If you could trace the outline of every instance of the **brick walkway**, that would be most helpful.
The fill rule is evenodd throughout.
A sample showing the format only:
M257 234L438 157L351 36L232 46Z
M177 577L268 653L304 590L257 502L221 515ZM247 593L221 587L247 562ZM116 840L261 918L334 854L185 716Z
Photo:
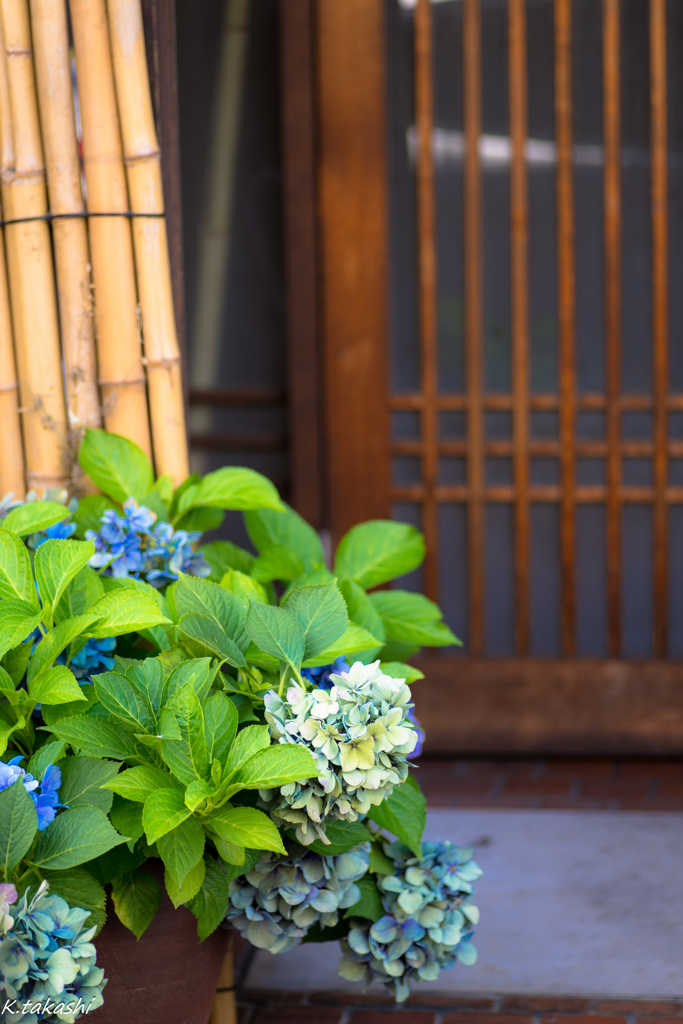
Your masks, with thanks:
M431 807L475 807L544 808L683 811L683 760L652 761L636 760L423 759L416 775ZM683 1000L671 1002L575 998L569 993L565 996L462 996L414 993L404 1005L397 1007L389 997L378 993L288 992L260 994L247 988L238 993L238 1024L451 1024L683 1024Z

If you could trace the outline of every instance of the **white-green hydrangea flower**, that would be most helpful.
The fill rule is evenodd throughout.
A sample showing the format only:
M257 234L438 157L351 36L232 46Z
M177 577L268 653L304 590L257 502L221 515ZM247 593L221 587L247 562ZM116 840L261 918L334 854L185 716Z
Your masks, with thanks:
M356 661L349 671L330 675L332 689L306 689L293 681L282 700L274 690L265 695L266 716L274 741L305 745L315 755L319 776L286 785L277 790L262 790L260 794L263 805L277 821L295 828L298 841L306 846L319 837L326 843L325 821L339 819L353 822L390 795L394 787L404 782L408 773L407 758L417 744L417 735L407 715L412 707L410 690L403 679L395 679L382 673L378 661L368 666Z
M289 854L285 857L275 853L267 853L252 870L230 883L230 907L226 917L253 945L277 953L285 952L298 943L312 925L320 924L324 929L338 924L338 911L353 906L360 898L360 890L355 883L368 871L370 843L364 843L346 853L332 857L323 857L294 843L287 843Z

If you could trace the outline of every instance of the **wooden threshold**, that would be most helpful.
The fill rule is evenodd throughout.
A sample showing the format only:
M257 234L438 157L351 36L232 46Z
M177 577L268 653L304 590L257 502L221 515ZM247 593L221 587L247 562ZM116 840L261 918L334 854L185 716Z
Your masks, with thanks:
M414 662L427 676L413 687L416 713L427 735L426 754L492 754L619 756L683 756L683 660L632 661L591 659L459 658L428 656Z

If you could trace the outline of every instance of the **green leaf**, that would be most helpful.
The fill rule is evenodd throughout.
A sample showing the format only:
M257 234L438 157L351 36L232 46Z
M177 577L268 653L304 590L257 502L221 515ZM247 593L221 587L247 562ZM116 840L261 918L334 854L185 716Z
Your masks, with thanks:
M5 881L9 881L12 869L24 856L30 848L37 830L38 821L35 807L20 778L10 786L0 792L0 866Z
M33 642L31 638L13 649L7 652L1 660L1 665L11 678L14 685L18 686L22 680L26 672L32 651Z
M195 897L201 889L204 880L206 869L205 862L202 858L187 875L181 886L177 885L172 875L166 870L165 875L165 882L166 890L175 908L187 903Z
M406 683L411 684L421 679L425 678L423 672L416 668L405 663L397 662L380 662L380 668L383 673L393 678L404 679Z
M268 725L253 725L240 730L230 751L229 764L230 771L235 771L256 753L270 747L270 734Z
M85 702L86 698L72 672L63 665L58 665L42 673L29 686L29 692L31 699L46 705L58 705L74 701Z
M195 818L189 817L170 832L160 838L157 843L157 848L162 860L178 886L181 886L189 874L203 856L205 841L204 830Z
M170 674L164 686L162 696L162 704L166 704L177 691L190 682L200 701L205 699L216 676L217 668L212 666L212 659L207 657L198 659L192 659L182 663Z
M233 569L245 574L250 574L255 558L252 554L240 547L228 541L218 540L198 547L198 552L202 554L211 568L210 579L215 582L220 582L227 571Z
M413 571L422 563L425 555L424 537L415 527L387 520L372 520L354 527L343 537L338 547L335 560L335 574L354 580L365 588L373 587Z
M383 851L380 842L376 841L371 843L369 870L372 874L379 875L392 875L396 873L396 865Z
M384 625L380 616L363 588L352 580L344 579L339 581L339 586L347 605L349 619L366 630L378 639L380 645L384 643L385 637ZM373 648L368 654L370 658L377 653L377 648Z
M20 711L18 707L13 709L5 708L0 721L0 755L5 753L11 736L16 732L23 730L26 726L26 714ZM14 715L16 720L11 720Z
M4 529L13 533L20 537L45 530L49 527L70 517L69 511L64 505L50 501L33 501L16 508L5 517L2 525Z
M367 816L382 828L387 830L412 850L416 857L421 857L421 842L426 822L426 801L417 783L411 775L401 786L395 788L392 794L377 806L372 806Z
M193 612L182 616L178 624L183 642L187 645L191 653L202 656L208 652L210 657L218 657L221 661L225 661L234 667L238 668L246 666L245 656L237 645L228 636L224 629L215 619L203 614Z
M112 806L113 794L103 787L116 775L120 767L118 763L106 760L84 756L66 757L60 762L62 778L59 794L60 802L71 808L83 805L88 805L98 808L106 814Z
M25 641L39 624L42 617L42 611L24 601L19 600L3 599L2 604L2 616L0 622L0 656L4 656L9 651Z
M281 603L284 603L287 598L292 591L300 587L323 585L337 578L324 566L320 566L316 568L305 572L300 576L288 585L282 596Z
M235 808L224 808L209 817L207 824L225 841L235 845L253 849L273 851L286 854L279 832L271 819L261 811L251 807L237 807Z
M379 591L370 595L370 599L383 620L387 642L397 641L402 643L435 646L444 646L455 644L462 646L461 642L443 622L440 609L436 604L420 594L400 590Z
M314 658L308 659L304 662L304 667L313 667L332 663L337 657L354 654L359 651L365 651L378 646L377 638L371 635L364 629L354 623L350 623L346 630L331 646Z
M261 603L268 603L268 595L264 586L251 576L234 569L228 569L221 578L220 583L221 587L236 595L243 605L247 605L251 600Z
M238 723L238 714L234 704L225 694L220 692L212 695L203 705L204 727L204 736L209 764L218 759L221 763L225 762L236 735Z
M172 788L162 788L151 794L146 800L143 811L143 826L150 846L163 836L190 817L191 811L186 807L183 794L180 790Z
M301 940L301 944L312 943L320 944L334 941L337 942L345 937L349 934L350 928L349 922L342 918L336 925L326 928L321 927L320 923L318 922L309 928Z
M234 594L220 586L207 580L183 575L173 589L173 599L179 617L195 612L211 617L221 626L226 633L241 649L245 649L248 643L245 625L246 612L243 603Z
M283 506L276 489L269 480L256 471L240 467L224 467L206 475L203 479L187 488L179 498L175 519L179 519L191 509L202 507L245 510L270 508L280 510Z
M80 570L66 588L54 610L55 621L60 622L86 613L104 594L104 588L100 578L92 568L86 566Z
M252 574L255 579L263 583L267 583L276 580L292 581L301 576L305 569L304 565L300 557L288 548L279 546L266 549L256 560L252 568Z
M25 545L16 534L4 528L0 528L0 599L15 599L26 602L35 609L38 607L38 599L36 594L28 551Z
M85 868L74 868L68 871L53 871L49 870L41 872L43 878L50 883L50 894L60 896L72 907L77 907L89 911L91 916L87 923L88 927L95 926L99 932L106 919L106 895L103 887Z
M247 512L244 517L248 533L254 545L261 554L274 547L287 548L300 558L305 571L324 565L324 555L318 534L302 517L287 505L283 505L281 511L273 511L265 506L257 511Z
M117 916L122 923L139 939L154 918L161 904L162 890L160 883L150 875L138 869L128 874L120 876L112 882L112 898Z
M109 814L112 823L119 833L129 841L129 846L141 838L144 832L142 820L143 807L139 804L126 800L115 794L113 804ZM118 849L116 853L117 858L123 856L124 850Z
M73 539L49 539L40 545L35 553L34 568L39 592L44 608L54 609L66 587L81 569L85 567L96 549L91 541L77 541Z
M251 639L261 650L298 670L303 660L305 641L303 628L295 616L285 609L252 603L248 609L246 621L247 630Z
M37 645L30 661L27 677L29 684L52 665L56 659L74 639L78 638L97 618L91 614L85 614L74 618L66 619L53 629L48 632Z
M91 806L78 806L59 814L49 826L39 835L31 860L37 867L64 870L84 863L102 854L125 841L112 827L106 815L100 810Z
M94 686L86 685L81 690L81 695L86 700L72 701L57 705L43 705L41 711L43 719L47 726L52 726L64 719L83 716L94 705L99 704Z
M317 777L318 773L314 757L305 747L294 744L279 744L258 751L229 776L230 785L244 789L266 789L292 782Z
M79 499L78 507L72 515L71 521L76 524L76 530L75 537L83 539L87 530L99 531L102 524L102 517L107 510L115 510L119 515L121 511L120 506L102 494L87 495Z
M58 763L64 756L64 752L66 747L66 743L60 740L46 743L33 754L30 760L26 771L40 781L49 765Z
M81 715L76 717L66 718L49 726L48 730L63 740L82 750L86 754L97 757L113 758L118 760L137 759L138 754L134 736L131 731L121 724L113 724L100 718L92 718Z
M86 635L91 638L105 638L138 631L157 625L171 625L170 620L161 613L157 600L152 596L134 587L128 587L114 590L106 594L92 606L89 613L97 616L99 621L87 631Z
M273 674L278 673L280 664L279 659L261 651L253 642L247 649L245 656L248 664L257 666Z
M125 675L132 682L149 706L156 717L162 704L165 679L165 672L164 661L160 656L156 658L147 658L125 668Z
M154 485L154 476L149 460L142 450L129 439L97 429L87 429L79 454L79 462L82 468L105 494L122 504L131 496L140 502Z
M184 800L185 806L190 812L194 813L206 800L215 795L216 789L214 786L203 780L198 779L189 784L184 795Z
M198 923L198 934L201 941L207 938L220 924L224 920L229 904L229 887L230 877L223 862L207 855L204 859L205 873L200 890L190 903L189 907L197 919Z
M336 856L352 849L362 842L367 842L369 837L367 829L359 822L329 821L325 823L326 838L330 841L328 845L319 839L314 841L309 848L315 852L325 856Z
M345 911L344 918L359 917L374 921L379 920L385 913L378 887L373 877L369 874L362 878L356 883L361 891L360 899Z
M105 787L129 801L136 801L144 803L151 794L162 788L177 788L180 792L180 787L171 774L156 766L150 765L140 765L125 770L105 783Z
M293 590L282 605L295 616L303 629L305 642L304 659L316 658L329 648L342 636L349 624L345 602L335 580L320 586L308 586Z
M169 709L174 715L181 732L181 741L161 740L161 752L165 762L178 779L187 784L197 779L207 778L209 773L209 759L204 736L204 720L202 706L191 684L189 683L175 693L169 705Z
M125 677L115 672L101 672L94 677L94 684L98 699L110 713L143 732L152 731L155 727L156 721L148 701L140 692L136 686Z

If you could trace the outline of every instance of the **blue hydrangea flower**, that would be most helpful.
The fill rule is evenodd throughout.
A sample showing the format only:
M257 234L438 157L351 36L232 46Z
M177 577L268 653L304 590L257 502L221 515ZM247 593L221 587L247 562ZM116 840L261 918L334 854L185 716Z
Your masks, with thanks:
M411 706L408 712L408 719L413 724L415 732L418 738L416 745L411 755L413 757L418 757L422 752L425 739L425 733L414 711L414 707Z
M301 675L319 689L330 689L334 684L331 678L332 674L349 673L350 667L344 656L340 656L332 663L327 665L311 668L302 668Z
M472 849L441 841L422 844L422 856L418 859L402 843L383 844L384 853L397 865L395 874L379 876L378 883L385 914L375 922L352 918L349 936L341 942L343 954L338 971L342 977L368 984L374 980L381 980L399 1002L409 997L411 981L436 980L441 970L450 968L458 961L469 966L477 961L477 950L470 941L473 927L479 921L479 910L469 901L473 890L472 883L481 876L481 869L472 859Z
M110 671L115 668L115 660L112 654L116 648L116 638L93 639L88 640L82 649L71 659L70 667L74 675L79 679L91 676L105 670Z
M54 819L57 808L66 806L59 803L58 792L61 782L61 769L51 764L47 767L40 783L31 775L18 765L23 758L22 754L11 759L8 763L0 762L0 791L8 788L20 779L32 799L37 811L38 819L38 829L43 831Z
M44 531L31 535L28 539L28 546L35 550L48 540L53 539L67 539L73 536L77 529L76 524L65 520L61 522L48 527Z
M180 573L201 577L209 576L211 570L203 555L194 551L192 545L202 537L201 532L197 531L188 532L183 530L174 531L170 523L160 523L153 530L148 542L147 551L146 578L150 584L160 587L178 579Z
M96 928L85 926L90 912L70 905L58 895L50 895L48 883L43 881L32 899L29 889L18 901L15 886L5 885L0 887L0 968L5 1004L2 1020L19 1024L35 1024L39 1020L59 1020L69 1024L103 1004L102 991L106 983L103 971L96 967L96 951L92 941ZM23 1006L30 1004L24 1014Z
M274 953L284 952L295 946L313 925L320 924L324 929L338 924L338 911L352 906L359 901L361 894L356 882L368 871L370 843L363 843L345 854L323 857L288 841L287 857L274 853L266 853L253 869L230 883L230 905L226 920L232 924L254 945Z

